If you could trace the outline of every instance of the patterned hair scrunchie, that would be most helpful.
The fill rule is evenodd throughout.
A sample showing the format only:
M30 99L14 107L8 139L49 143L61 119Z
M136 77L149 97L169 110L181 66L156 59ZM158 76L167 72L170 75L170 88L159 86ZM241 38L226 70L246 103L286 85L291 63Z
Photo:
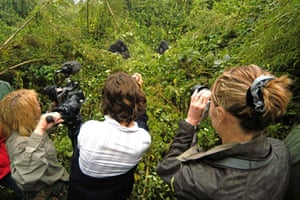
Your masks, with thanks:
M247 105L254 107L255 110L260 113L264 112L265 105L264 104L263 94L262 91L265 85L271 80L275 78L276 77L272 76L261 75L254 80L251 86L247 91Z

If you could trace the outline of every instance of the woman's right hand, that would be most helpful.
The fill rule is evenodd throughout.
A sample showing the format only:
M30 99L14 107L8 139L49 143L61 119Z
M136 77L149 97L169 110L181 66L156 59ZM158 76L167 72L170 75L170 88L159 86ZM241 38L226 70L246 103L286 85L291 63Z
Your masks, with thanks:
M136 73L132 75L133 79L134 77L135 79L141 88L142 88L143 84L143 82L142 75L138 73Z
M200 90L198 93L197 90L195 90L191 97L191 100L187 118L186 121L191 124L191 125L196 126L200 123L200 120L202 120L202 116L206 109L211 97L211 91L209 90L203 89L205 90Z
M48 112L50 113L46 113L42 115L41 115L40 119L34 131L34 133L41 135L42 135L49 129L55 125L63 122L64 121L61 117L60 113L56 112ZM52 120L49 120L50 119Z

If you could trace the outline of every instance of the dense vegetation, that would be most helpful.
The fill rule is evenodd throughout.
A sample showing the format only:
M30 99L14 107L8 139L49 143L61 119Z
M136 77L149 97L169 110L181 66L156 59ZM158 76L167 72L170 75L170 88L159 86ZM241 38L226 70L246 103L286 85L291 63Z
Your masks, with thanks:
M293 91L294 95L286 116L281 119L268 130L268 135L282 139L286 136L293 125L299 123L300 113L300 85L300 0L158 0L154 1L140 0L81 0L76 4L71 0L6 0L0 2L0 79L9 81L15 88L34 88L40 93L45 112L50 102L47 96L43 94L43 88L52 84L52 74L65 61L77 59L83 66L79 73L70 78L79 80L87 99L82 108L81 113L84 119L102 119L103 115L99 110L100 92L103 82L112 71L121 69L131 73L138 72L142 74L144 79L144 90L147 95L149 122L152 138L152 146L139 165L135 175L136 182L132 199L174 199L173 192L155 173L156 165L161 159L173 138L178 120L185 117L189 101L189 88L198 83L210 86L223 69L232 66L254 63L272 71L276 74L286 74L294 80ZM53 136L62 163L69 169L69 162L73 151L64 126L60 126ZM199 142L207 148L219 141L206 119L199 133ZM131 56L128 60L106 50L118 39L123 40L128 46ZM162 56L154 51L162 39L169 43L169 48Z

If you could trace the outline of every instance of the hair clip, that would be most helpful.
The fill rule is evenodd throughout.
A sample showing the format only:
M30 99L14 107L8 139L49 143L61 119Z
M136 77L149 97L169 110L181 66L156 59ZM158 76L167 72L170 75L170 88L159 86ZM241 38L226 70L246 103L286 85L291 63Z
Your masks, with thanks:
M264 112L265 105L264 104L263 95L262 90L267 83L276 77L272 76L261 75L254 80L251 86L247 91L247 105L254 107L255 110L260 113Z

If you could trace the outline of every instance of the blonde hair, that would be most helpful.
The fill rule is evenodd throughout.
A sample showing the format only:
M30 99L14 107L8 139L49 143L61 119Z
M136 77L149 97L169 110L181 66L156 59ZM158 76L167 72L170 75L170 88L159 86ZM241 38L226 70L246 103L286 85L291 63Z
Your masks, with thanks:
M271 73L262 69L254 64L250 64L252 65L235 67L225 70L216 80L212 86L212 99L216 105L221 105L227 111L239 119L241 127L248 131L254 131L263 130L278 118L286 113L286 110L292 95L289 88L293 81L286 76L275 77L267 82L264 86L262 92L264 108L262 112L257 112L254 107L247 103L247 92L256 78L262 75L271 75Z
M41 114L40 106L38 99L38 94L34 90L24 89L20 89L7 94L0 102L0 121L2 128L2 137L7 138L12 134L12 131L16 131L23 136L30 136L32 132L36 126Z

